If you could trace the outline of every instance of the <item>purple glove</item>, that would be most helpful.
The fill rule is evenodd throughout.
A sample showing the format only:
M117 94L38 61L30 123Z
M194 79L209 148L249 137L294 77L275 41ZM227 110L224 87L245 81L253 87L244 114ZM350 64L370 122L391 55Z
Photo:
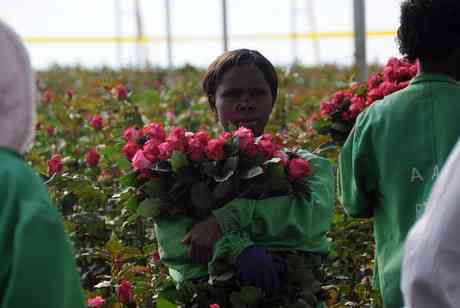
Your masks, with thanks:
M280 267L271 256L267 254L264 248L256 246L252 246L243 250L237 259L236 264L237 277L240 283L244 286L248 285L260 288L266 292L266 294L275 294L280 287L280 280L279 273Z

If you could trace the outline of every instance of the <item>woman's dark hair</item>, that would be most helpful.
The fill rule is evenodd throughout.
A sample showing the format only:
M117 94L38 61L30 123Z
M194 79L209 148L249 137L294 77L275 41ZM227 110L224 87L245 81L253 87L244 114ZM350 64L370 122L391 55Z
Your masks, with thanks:
M209 103L212 109L215 110L215 102L214 97L218 86L224 74L233 67L238 66L253 64L261 71L270 88L273 99L273 103L276 101L278 89L278 78L274 67L269 60L265 58L262 54L255 50L243 49L239 49L227 52L226 52L218 57L208 68L203 78L202 87L208 98Z
M400 52L411 60L419 59L437 61L449 56L455 51L460 49L460 0L404 0L401 5L401 9L400 26L398 30L398 39Z

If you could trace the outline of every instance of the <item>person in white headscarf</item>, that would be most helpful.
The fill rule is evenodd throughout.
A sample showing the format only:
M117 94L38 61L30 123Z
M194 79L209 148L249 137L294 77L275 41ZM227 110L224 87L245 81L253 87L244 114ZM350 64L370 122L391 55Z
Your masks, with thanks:
M406 308L456 308L460 306L460 143L458 143L449 158L434 186L427 204L426 210L422 217L412 228L406 241L401 284Z
M66 235L58 212L52 204L46 187L39 176L33 171L23 159L23 155L33 142L35 126L35 98L34 79L27 53L17 34L0 20L0 236L0 308L40 307L47 308L70 308L85 307L83 293L71 245Z

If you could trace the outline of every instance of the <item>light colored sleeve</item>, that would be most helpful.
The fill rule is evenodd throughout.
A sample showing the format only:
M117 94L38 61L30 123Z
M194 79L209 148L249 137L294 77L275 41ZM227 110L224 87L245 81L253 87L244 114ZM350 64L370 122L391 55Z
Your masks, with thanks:
M401 284L406 308L430 308L437 307L450 308L459 307L460 299L460 243L459 239L460 231L460 148L458 144L435 184L427 205L426 211L422 217L410 231L405 246L405 255L403 263Z

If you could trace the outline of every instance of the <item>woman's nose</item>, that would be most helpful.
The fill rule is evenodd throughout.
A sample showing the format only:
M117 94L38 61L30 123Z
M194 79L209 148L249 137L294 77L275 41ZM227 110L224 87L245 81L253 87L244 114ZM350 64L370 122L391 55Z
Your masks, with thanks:
M254 106L250 95L249 94L245 94L243 95L242 95L241 99L237 106L238 110L241 111L250 111L254 109Z

